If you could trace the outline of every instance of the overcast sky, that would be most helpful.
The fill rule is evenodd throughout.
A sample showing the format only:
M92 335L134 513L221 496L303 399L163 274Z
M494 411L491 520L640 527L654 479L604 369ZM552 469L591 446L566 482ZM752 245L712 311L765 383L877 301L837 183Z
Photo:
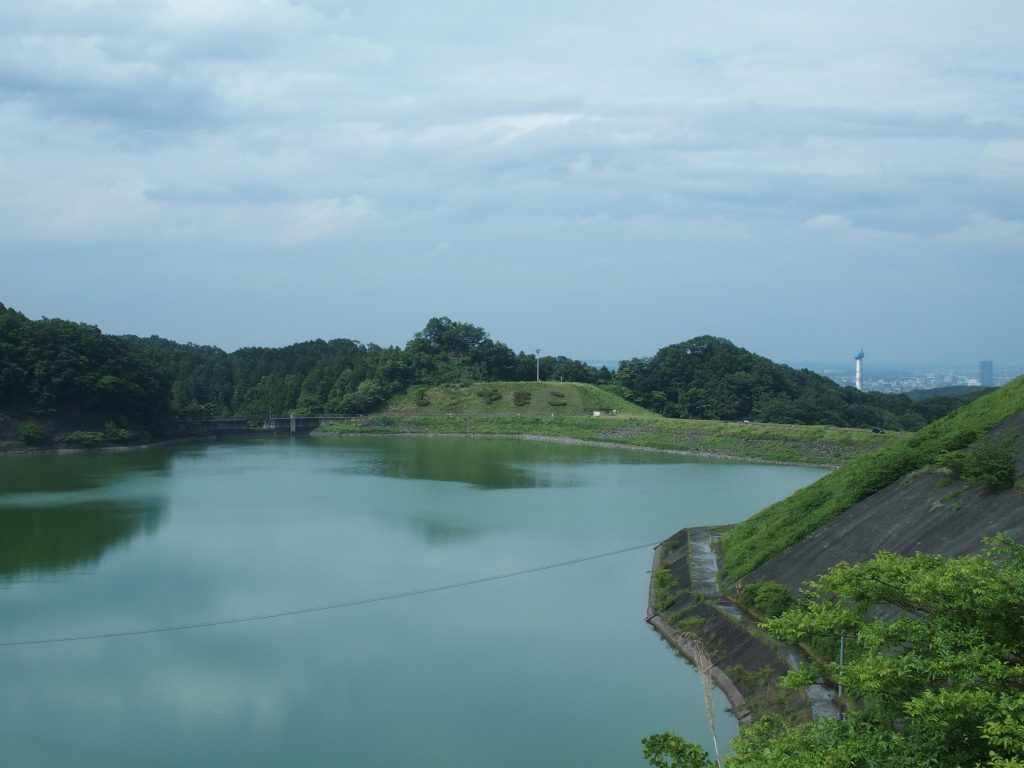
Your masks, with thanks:
M869 361L917 363L940 360L1024 363L1024 2L920 0L839 2L526 0L501 4L482 0L4 0L0 5L0 301L27 314L87 321L110 333L132 333L221 346L280 345L318 337L402 345L434 315L474 323L515 348L594 360L632 358L702 333L717 334L776 360L848 360L863 344Z

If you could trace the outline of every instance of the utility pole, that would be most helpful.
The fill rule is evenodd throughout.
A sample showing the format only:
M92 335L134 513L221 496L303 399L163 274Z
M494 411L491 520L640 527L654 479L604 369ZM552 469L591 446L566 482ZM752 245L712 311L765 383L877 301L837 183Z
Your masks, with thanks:
M536 381L540 383L540 361L539 354L541 349L537 348L535 352L536 362Z

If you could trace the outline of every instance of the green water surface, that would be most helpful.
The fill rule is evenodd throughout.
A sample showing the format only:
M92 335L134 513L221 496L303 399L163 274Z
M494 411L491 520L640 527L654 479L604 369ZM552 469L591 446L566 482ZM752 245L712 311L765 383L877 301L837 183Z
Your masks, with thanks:
M659 540L687 525L736 522L820 476L820 470L689 461L653 454L516 441L362 437L255 440L115 453L0 457L0 643L161 628L363 601L534 568ZM643 550L456 588L265 620L132 636L0 647L0 762L13 766L643 766L640 738L668 728L711 747L698 676L644 622L651 549ZM736 730L719 696L718 728L723 744Z

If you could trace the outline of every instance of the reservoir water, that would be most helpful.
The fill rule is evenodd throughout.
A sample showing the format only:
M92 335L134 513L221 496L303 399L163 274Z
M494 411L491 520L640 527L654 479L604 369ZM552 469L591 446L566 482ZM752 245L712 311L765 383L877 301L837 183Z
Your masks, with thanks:
M698 676L644 622L651 548L438 591L425 590L548 566L663 539L686 525L736 522L822 475L817 469L689 461L656 454L515 441L410 438L309 438L228 442L124 452L0 457L0 643L159 629L336 605L343 607L240 623L66 642L0 646L0 742L5 766L571 766L643 767L640 738L669 729L711 747ZM723 743L736 731L719 695L718 732Z

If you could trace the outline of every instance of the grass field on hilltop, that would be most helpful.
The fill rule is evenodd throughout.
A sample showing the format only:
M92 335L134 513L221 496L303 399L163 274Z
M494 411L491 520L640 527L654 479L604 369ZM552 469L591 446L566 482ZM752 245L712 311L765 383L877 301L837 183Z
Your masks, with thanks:
M593 384L552 382L488 382L414 387L388 404L385 413L395 415L424 416L457 414L462 415L591 416L594 410L605 408L626 415L655 417L656 415L618 396Z
M667 419L651 413L593 385L562 383L513 382L430 387L414 390L393 401L386 411L321 428L320 434L450 434L568 438L638 448L680 451L696 454L757 461L819 465L838 465L857 455L903 439L899 434L874 434L869 430L832 427ZM611 406L620 412L614 416L593 417L594 409ZM515 391L529 391L529 402L515 405Z

